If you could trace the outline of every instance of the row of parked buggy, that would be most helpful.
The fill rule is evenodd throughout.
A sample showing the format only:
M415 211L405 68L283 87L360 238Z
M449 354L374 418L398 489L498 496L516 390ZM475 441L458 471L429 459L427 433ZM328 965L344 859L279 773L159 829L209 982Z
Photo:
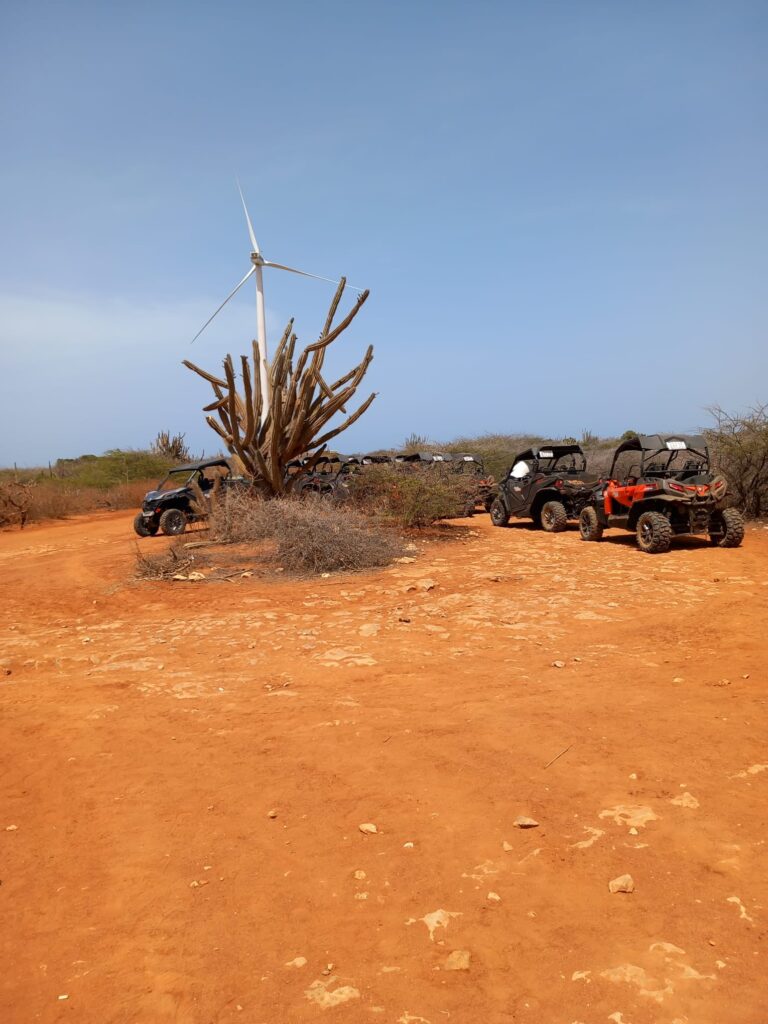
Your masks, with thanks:
M395 465L404 469L420 467L463 476L466 480L466 499L456 511L457 516L472 516L478 508L489 510L496 494L494 478L486 473L481 458L469 453L408 452L397 454L378 453L354 455L332 454L293 460L286 467L285 481L292 493L300 497L314 493L342 500L349 496L352 477L372 466ZM141 536L152 536L160 532L170 536L183 533L187 525L206 518L209 498L216 489L249 488L252 481L232 474L228 459L216 458L174 467L154 490L147 493L140 511L134 521L134 530Z
M600 541L606 528L621 528L636 533L638 548L649 553L667 552L675 535L706 535L716 546L738 547L744 538L744 523L740 511L728 506L726 480L712 471L706 439L700 435L637 435L616 447L609 472L603 476L590 472L581 445L549 442L520 451L499 483L485 471L482 460L474 454L421 452L397 454L329 455L316 459L295 460L286 469L286 480L297 495L316 493L343 500L349 492L351 477L369 466L390 463L426 467L446 473L460 473L467 477L466 500L458 515L471 515L479 508L488 511L494 526L506 527L511 518L527 518L543 530L554 533L566 530L569 521L577 521L583 541ZM233 475L225 458L178 466L146 498L133 526L140 536L182 533L189 522L205 517L205 498L214 489L216 476L224 487L249 487L251 482Z

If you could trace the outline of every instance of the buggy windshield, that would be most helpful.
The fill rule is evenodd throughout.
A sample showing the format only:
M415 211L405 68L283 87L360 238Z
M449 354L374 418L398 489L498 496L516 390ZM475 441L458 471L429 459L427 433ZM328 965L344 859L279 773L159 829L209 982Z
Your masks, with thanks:
M564 473L571 474L584 472L586 468L586 460L583 454L573 452L557 456L553 455L549 457L546 456L546 450L541 450L537 462L539 472L545 474Z
M215 477L227 475L222 468L215 466L210 466L202 469L183 467L170 470L167 476L157 486L156 491L169 491L181 488L196 483L204 492L213 488Z

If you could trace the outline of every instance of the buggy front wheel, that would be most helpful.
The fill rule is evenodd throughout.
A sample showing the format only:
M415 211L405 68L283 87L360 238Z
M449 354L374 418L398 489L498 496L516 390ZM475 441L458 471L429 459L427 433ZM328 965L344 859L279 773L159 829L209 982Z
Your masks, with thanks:
M500 498L496 498L491 505L489 512L491 520L493 525L499 527L504 527L508 524L509 518L509 514L504 504Z
M158 531L158 522L154 519L146 519L141 512L134 518L133 525L134 529L137 535L144 537L155 536Z
M182 510L175 508L171 508L163 512L160 518L159 525L161 530L165 535L174 536L182 534L186 528L187 522L187 518Z
M602 538L603 532L603 525L600 523L596 509L592 506L587 506L582 509L579 520L579 528L580 536L583 541L599 542Z
M670 522L661 512L649 511L641 514L637 522L637 543L639 548L646 553L664 553L670 549L672 538L672 528Z

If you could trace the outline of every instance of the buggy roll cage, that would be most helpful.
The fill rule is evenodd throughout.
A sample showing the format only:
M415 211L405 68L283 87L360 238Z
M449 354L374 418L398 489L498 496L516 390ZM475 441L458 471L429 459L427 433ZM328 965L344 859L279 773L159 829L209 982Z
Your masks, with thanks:
M581 456L582 465L576 469L574 457L574 467L570 472L583 472L586 468L586 458L579 444L544 443L531 447L516 455L506 475L509 478L513 467L521 462L532 462L536 464L536 471L540 471L540 462L552 463L545 468L547 472L553 472L560 458L568 455Z
M609 475L610 479L615 479L615 470L617 461L620 455L628 451L640 452L639 473L626 476L652 476L656 478L679 477L684 474L693 475L707 471L709 467L709 449L705 438L701 435L640 435L624 442L615 450ZM670 468L680 451L689 453L694 457L686 461L684 465L674 470ZM654 462L660 456L666 456L666 461Z

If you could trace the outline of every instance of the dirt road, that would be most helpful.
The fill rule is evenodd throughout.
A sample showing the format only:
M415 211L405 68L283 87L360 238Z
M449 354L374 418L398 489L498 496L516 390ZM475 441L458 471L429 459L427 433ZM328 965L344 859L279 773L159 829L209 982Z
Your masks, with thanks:
M377 574L303 582L134 583L130 516L107 514L0 536L0 739L0 1019L5 1024L76 1021L80 1024L296 1024L313 1021L401 1024L761 1024L768 1019L766 972L768 877L766 872L768 531L751 529L742 550L720 550L698 543L655 557L636 552L628 535L588 546L574 532L552 537L519 526L500 531L479 517L459 542L427 544L414 561ZM611 894L607 883L628 873L635 892ZM520 815L537 820L537 828L515 827ZM141 541L150 552L165 542Z

